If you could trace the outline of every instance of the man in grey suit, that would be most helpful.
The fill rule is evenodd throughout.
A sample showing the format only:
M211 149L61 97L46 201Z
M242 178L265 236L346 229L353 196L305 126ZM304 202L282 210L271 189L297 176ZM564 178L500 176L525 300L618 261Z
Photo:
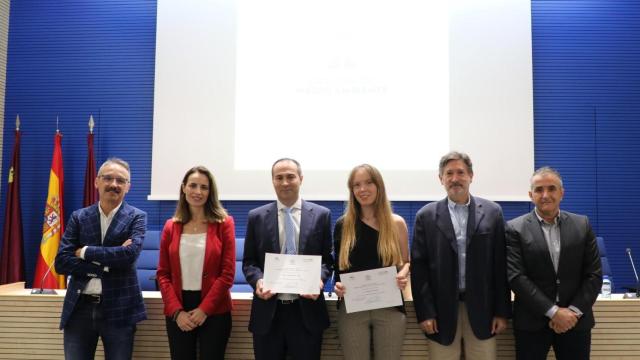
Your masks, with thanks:
M466 359L496 359L496 343L494 335L504 330L511 312L511 305L506 274L506 252L503 215L500 206L494 202L470 195L469 188L474 175L471 160L465 153L451 152L441 158L439 168L439 178L447 193L446 199L428 204L417 212L411 254L411 278L414 304L418 321L429 340L429 358L434 359L460 359L463 338Z
M599 293L602 281L601 263L595 235L592 230L587 217L559 210L564 193L563 183L560 174L552 168L542 167L532 174L529 196L536 207L533 211L508 222L506 233L508 252L508 275L511 287L515 294L514 313L514 332L516 340L516 357L520 360L546 359L549 348L553 347L557 359L589 359L590 353L591 329L595 324L592 307Z
M292 159L284 158L276 161L272 167L272 181L278 200L249 211L245 242L243 264L243 271L248 282L255 290L253 299L249 324L249 329L253 334L255 359L285 359L288 355L295 359L320 359L320 354L323 331L329 326L329 318L323 293L317 294L276 294L264 287L263 280L265 253L278 253L322 256L321 277L318 281L318 285L321 290L333 271L331 224L330 211L326 208L301 199L299 193L303 177L299 163Z

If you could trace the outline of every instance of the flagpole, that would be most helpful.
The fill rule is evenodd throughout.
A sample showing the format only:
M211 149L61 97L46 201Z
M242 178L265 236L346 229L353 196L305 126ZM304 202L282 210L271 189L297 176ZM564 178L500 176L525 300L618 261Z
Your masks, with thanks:
M97 202L98 198L98 194L95 185L96 173L93 147L94 139L93 129L95 125L95 122L91 114L88 123L89 129L89 133L87 136L87 161L85 173L85 179L83 199L83 207L87 207Z
M2 253L0 257L0 284L7 284L17 282L24 281L24 262L23 239L23 233L20 198L20 183L19 179L20 175L20 119L18 114L16 120L15 139L12 160L7 183L6 207L2 248Z

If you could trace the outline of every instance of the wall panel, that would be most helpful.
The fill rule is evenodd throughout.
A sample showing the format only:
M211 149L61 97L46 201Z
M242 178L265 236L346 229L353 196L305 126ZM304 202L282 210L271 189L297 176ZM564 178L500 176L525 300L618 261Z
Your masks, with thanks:
M130 160L133 169L132 188L126 200L149 213L149 228L158 229L173 212L174 204L166 201L148 202L151 160L156 0L110 0L98 1L64 0L52 2L24 0L12 3L10 18L5 115L2 165L7 166L13 141L10 130L17 112L23 120L22 167L22 194L25 235L25 256L30 282L40 237L56 115L60 118L59 128L64 133L63 146L66 185L65 200L67 216L81 205L88 115L96 117L96 157L100 161L113 154ZM633 276L623 250L629 246L640 258L640 248L636 234L640 233L637 205L640 195L635 183L640 176L640 118L640 3L633 1L592 0L554 1L532 0L532 13L535 152L536 166L552 165L564 174L566 191L563 209L589 215L597 233L606 239L616 287L631 282ZM224 203L236 220L238 236L244 236L247 210L264 203L255 201L235 201ZM415 213L425 202L399 202L393 205L412 228ZM531 209L529 202L502 203L506 218L510 219ZM322 202L333 210L334 221L344 208L341 202ZM1 217L5 200L3 191Z

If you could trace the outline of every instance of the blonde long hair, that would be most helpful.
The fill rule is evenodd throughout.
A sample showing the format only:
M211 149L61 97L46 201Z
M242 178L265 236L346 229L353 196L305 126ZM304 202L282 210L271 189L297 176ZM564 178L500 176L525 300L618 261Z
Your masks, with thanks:
M355 166L350 173L348 180L349 198L343 218L341 241L341 246L339 254L339 269L344 271L350 268L349 255L356 243L356 222L360 218L362 211L361 206L356 199L353 190L353 182L356 172L361 169L365 170L371 178L377 189L377 194L374 205L374 212L379 225L378 246L378 252L383 266L401 266L403 262L399 244L399 236L394 223L391 205L387 197L383 179L379 171L371 165L367 164Z

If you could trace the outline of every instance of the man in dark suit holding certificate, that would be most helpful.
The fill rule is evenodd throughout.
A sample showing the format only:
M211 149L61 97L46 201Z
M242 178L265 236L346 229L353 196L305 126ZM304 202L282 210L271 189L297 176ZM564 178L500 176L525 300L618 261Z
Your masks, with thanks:
M564 193L562 179L557 171L548 167L543 167L534 172L531 178L530 197L535 206L533 211L508 222L506 235L508 250L508 274L511 287L515 294L514 313L514 331L516 342L516 357L520 360L526 359L537 360L546 359L549 348L554 347L556 359L589 359L591 336L591 329L595 324L592 307L599 293L602 281L601 263L595 235L592 230L587 217L559 210Z
M266 359L284 359L288 355L296 359L319 359L323 332L330 324L323 294L276 294L263 287L263 280L265 253L274 253L309 255L322 255L321 278L317 280L320 290L332 274L333 267L330 211L326 208L303 200L298 196L303 177L299 163L293 159L285 158L276 161L272 167L272 181L277 197L277 201L254 209L249 212L245 241L243 264L243 271L248 282L255 290L252 305L249 328L253 335L255 356L257 360Z
M106 360L131 359L137 322L146 319L146 313L136 274L135 263L142 249L146 228L146 213L125 203L124 198L130 187L130 174L129 165L121 159L111 158L100 166L95 183L99 193L99 203L73 212L68 222L55 262L56 272L70 276L61 317L60 329L64 329L64 344L65 360L93 359L98 339L102 339Z

